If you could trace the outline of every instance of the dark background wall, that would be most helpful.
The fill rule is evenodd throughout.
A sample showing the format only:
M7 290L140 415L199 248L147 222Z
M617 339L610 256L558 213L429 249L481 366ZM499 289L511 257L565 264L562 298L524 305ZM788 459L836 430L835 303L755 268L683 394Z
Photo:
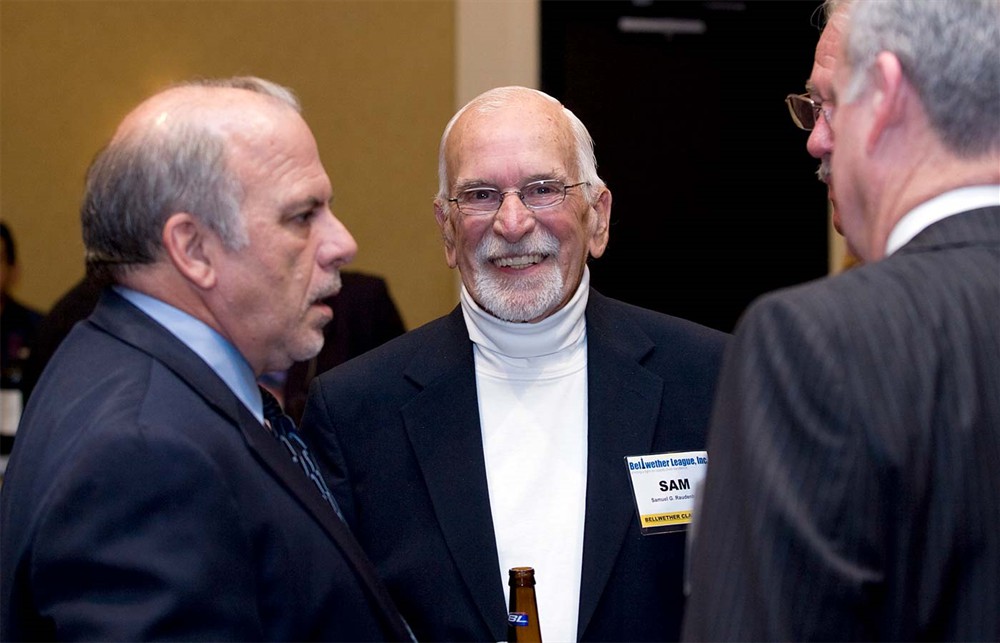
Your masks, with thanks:
M805 153L806 133L794 128L782 99L789 93L804 91L819 33L819 0L755 0L736 2L545 0L541 3L541 89L560 99L586 123L595 140L599 173L613 192L611 239L605 256L591 263L592 284L605 294L729 331L752 298L769 290L823 276L828 269L826 188L815 179L818 162ZM669 35L637 31L669 17L682 30L704 31Z

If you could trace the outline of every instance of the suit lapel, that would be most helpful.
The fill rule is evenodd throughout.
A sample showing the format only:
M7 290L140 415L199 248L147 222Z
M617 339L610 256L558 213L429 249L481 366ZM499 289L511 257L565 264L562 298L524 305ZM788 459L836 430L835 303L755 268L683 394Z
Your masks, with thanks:
M318 496L312 483L292 461L282 445L270 435L215 372L195 353L175 336L116 293L109 290L102 299L91 319L97 325L160 362L201 396L205 402L240 430L251 450L282 484L296 495L317 519L330 510L319 511L326 503L314 502L312 496Z
M587 311L589 424L586 514L578 634L584 634L607 583L631 522L637 520L631 485L623 456L649 454L659 417L664 384L662 379L641 366L640 361L655 346L640 328L621 316L611 318L609 300L591 289ZM622 460L606 457L610 453L623 453Z
M394 639L409 641L410 637L394 603L377 575L376 571L349 529L322 497L315 485L291 458L285 447L268 432L244 406L240 404L240 428L252 452L299 501L310 515L317 521L339 548L345 559L355 572L372 601L373 606L378 606L385 631L393 633Z
M441 338L426 343L430 347L417 356L406 370L406 376L423 387L423 391L402 409L406 429L431 497L436 517L455 563L484 621L490 627L494 640L504 640L503 620L497 617L506 611L505 599L499 579L499 566L487 482L478 408L473 353L460 308L456 308L449 317Z
M165 328L112 290L106 289L89 321L161 363L199 394L212 408L235 424L239 423L242 404L223 381L199 356Z
M386 630L402 641L410 639L406 629L383 585L378 580L374 569L347 527L323 499L314 484L294 462L282 444L271 435L209 366L202 359L175 336L109 288L102 297L89 321L162 363L193 389L212 407L240 430L250 451L279 482L294 495L337 545L362 580L374 604L380 606Z

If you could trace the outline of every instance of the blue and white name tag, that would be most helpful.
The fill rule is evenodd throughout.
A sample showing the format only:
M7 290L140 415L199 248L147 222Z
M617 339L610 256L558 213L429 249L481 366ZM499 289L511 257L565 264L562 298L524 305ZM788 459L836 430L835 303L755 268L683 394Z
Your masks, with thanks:
M708 457L706 451L688 451L625 457L625 459L632 485L641 530L644 535L685 530L690 523L695 505L695 493L701 486L707 470Z

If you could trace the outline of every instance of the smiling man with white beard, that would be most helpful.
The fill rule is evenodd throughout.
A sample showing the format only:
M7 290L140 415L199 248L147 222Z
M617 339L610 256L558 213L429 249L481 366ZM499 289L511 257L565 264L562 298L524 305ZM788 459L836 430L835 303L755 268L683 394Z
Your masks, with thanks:
M433 203L448 262L463 278L459 304L451 313L321 375L312 387L303 423L330 474L329 483L355 535L372 558L418 640L504 640L507 635L507 570L520 565L534 567L541 634L546 641L678 639L682 614L685 524L668 533L645 535L625 458L702 450L726 333L604 297L590 288L587 260L602 256L608 242L612 194L597 174L592 139L580 120L551 96L524 87L503 87L481 94L457 113L444 130L439 157L439 193Z

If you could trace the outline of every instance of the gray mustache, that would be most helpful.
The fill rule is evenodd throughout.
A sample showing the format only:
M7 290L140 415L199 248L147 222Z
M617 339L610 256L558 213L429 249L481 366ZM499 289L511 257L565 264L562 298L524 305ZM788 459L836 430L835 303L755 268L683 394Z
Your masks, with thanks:
M528 239L524 239L514 244L510 244L503 240L494 236L485 237L477 249L477 259L485 261L501 257L537 254L546 255L558 254L559 242L554 236L547 232L536 232Z

